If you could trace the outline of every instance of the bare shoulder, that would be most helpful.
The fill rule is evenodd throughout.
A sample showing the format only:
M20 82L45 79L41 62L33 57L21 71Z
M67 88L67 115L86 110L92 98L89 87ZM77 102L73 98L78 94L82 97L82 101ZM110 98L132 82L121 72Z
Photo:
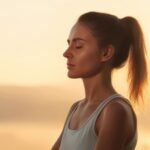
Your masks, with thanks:
M114 121L116 126L117 124L121 126L121 125L125 125L127 122L129 114L128 109L130 109L129 106L126 105L129 105L121 102L119 102L123 100L121 100L118 98L108 104L103 111L102 115L102 119L104 124L106 123L107 125L107 122L111 122L112 124Z
M79 100L75 102L71 105L69 112L70 113L75 109L80 102L82 100Z
M67 121L69 116L70 116L73 111L74 111L81 101L82 100L77 100L79 101L74 102L71 106L69 110L67 115L66 120Z
M121 98L116 98L116 99L110 102L107 105L104 109L101 115L100 115L96 124L96 129L98 136L98 140L96 146L96 150L100 148L100 147L103 149L108 149L117 150L123 148L124 145L127 144L130 139L131 135L131 133L133 130L132 125L133 123L131 117L130 118L131 113L129 113L129 110L131 110L130 106L126 103L124 101L123 103Z
M120 127L123 123L123 127L127 122L129 113L128 112L129 106L126 105L129 105L121 102L123 101L119 98L114 98L116 99L112 101L107 104L101 113L101 114L98 118L96 125L96 129L98 133L100 129L101 131L101 128L105 128L103 126L107 127L108 128L113 126L111 125L114 124L114 126L119 126L120 124ZM114 128L116 127L113 127L113 129Z
M115 116L118 115L116 116L126 117L127 113L128 115L128 110L129 108L128 103L127 105L124 101L123 103L122 100L118 98L114 99L116 100L110 102L105 108L103 112L104 115L107 115L107 117L115 115Z
M121 98L115 98L114 100L107 104L107 105L103 111L101 116L104 122L111 121L113 122L114 121L119 124L120 124L120 125L124 123L126 125L127 123L127 125L136 123L136 117L133 109L130 103L129 105L128 102L127 102Z

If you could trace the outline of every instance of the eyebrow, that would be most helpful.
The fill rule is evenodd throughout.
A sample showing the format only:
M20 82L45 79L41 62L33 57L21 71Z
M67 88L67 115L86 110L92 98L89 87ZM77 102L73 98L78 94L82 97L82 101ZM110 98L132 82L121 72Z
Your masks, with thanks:
M75 38L71 41L75 42L80 40L81 41L87 41L81 38ZM67 42L70 43L70 40L68 38Z

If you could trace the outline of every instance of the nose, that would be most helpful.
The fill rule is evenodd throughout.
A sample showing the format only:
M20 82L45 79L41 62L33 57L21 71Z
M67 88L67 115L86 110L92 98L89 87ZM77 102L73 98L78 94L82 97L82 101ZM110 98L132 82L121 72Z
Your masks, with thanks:
M64 57L68 58L72 58L73 56L72 52L71 51L69 47L63 54Z

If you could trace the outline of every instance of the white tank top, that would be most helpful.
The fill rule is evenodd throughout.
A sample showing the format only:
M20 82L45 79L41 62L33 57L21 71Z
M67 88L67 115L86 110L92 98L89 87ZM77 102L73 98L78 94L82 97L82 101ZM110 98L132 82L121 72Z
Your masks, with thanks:
M122 96L118 94L114 94L112 95L106 99L102 101L96 109L84 123L80 128L75 130L69 129L69 123L73 114L75 111L77 107L77 104L76 106L68 118L68 119L66 122L64 129L60 146L59 150L94 150L95 145L97 140L97 136L95 132L95 125L97 118L108 103L112 101L115 98L119 97L123 99L125 101L130 105L130 102ZM134 150L137 142L137 131L136 133L131 141L126 145L126 149L124 150Z

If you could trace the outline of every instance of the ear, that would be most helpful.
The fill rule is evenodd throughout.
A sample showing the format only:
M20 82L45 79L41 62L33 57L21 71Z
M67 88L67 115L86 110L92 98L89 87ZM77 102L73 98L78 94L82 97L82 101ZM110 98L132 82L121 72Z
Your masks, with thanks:
M113 45L108 45L108 46L103 49L102 48L101 58L101 62L105 62L110 60L113 56L115 51L115 49Z

